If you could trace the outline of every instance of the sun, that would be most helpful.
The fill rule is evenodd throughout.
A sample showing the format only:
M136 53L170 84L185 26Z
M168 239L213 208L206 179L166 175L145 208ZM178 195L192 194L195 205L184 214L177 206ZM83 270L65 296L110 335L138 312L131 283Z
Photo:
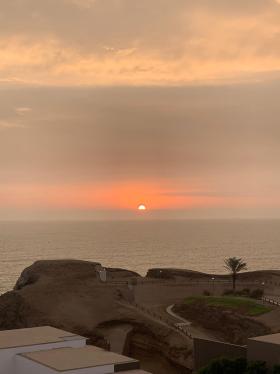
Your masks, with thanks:
M148 209L147 208L144 204L140 204L138 207L139 212L140 211L144 211Z

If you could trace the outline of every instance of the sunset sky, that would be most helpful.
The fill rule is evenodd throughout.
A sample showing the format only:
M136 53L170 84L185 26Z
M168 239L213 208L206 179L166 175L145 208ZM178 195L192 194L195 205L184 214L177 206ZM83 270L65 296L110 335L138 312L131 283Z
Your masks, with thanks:
M61 219L192 218L280 218L280 0L12 0L0 3L0 219ZM146 204L147 212L137 212L138 204Z

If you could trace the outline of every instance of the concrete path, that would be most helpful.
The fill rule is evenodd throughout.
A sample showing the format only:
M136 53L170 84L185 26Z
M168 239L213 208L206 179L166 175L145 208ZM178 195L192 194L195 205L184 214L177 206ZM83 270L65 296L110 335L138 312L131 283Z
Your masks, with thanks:
M166 327L179 334L185 338L190 339L191 337L191 335L187 336L184 332L177 329L174 323L174 326L172 326L164 321L161 317L153 315L153 316L148 313L148 310L146 310L140 309L140 308L130 304L118 301L117 303L127 308L132 310L137 311L137 313L141 314L147 318L157 323Z
M183 326L181 325L190 326L191 324L191 322L178 315L172 310L174 306L174 304L170 305L166 308L166 311L167 313L175 318L181 322L176 323L176 325L180 325Z
M181 322L179 322L175 323L176 326L187 327L187 329L193 338L197 338L213 340L218 340L216 339L218 338L213 335L209 331L199 327L195 326L193 326L191 322L185 319L174 312L173 312L172 308L174 307L174 304L167 306L166 311L167 313L174 318L175 318Z

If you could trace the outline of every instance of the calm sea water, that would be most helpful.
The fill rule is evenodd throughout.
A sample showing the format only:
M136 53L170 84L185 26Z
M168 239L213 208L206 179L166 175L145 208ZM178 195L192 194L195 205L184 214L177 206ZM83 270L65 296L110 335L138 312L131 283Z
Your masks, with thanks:
M22 270L36 260L43 259L74 258L101 262L104 266L121 267L134 270L144 275L149 268L156 267L172 267L185 268L209 272L220 273L224 272L223 259L229 256L241 256L247 261L250 270L261 269L280 269L280 220L211 220L201 220L189 221L141 221L89 222L0 222L0 250L1 254L0 271L0 292L11 289Z

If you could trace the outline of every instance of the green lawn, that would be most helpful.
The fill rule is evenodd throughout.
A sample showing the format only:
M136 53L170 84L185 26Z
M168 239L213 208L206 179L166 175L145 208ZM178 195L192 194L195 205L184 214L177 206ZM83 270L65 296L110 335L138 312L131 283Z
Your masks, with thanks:
M228 296L219 297L205 296L192 296L194 297L189 297L185 299L184 303L189 305L200 302L204 303L210 306L220 307L224 309L231 309L240 312L249 316L258 316L262 314L266 313L272 310L272 308L268 307L253 299L240 297Z

